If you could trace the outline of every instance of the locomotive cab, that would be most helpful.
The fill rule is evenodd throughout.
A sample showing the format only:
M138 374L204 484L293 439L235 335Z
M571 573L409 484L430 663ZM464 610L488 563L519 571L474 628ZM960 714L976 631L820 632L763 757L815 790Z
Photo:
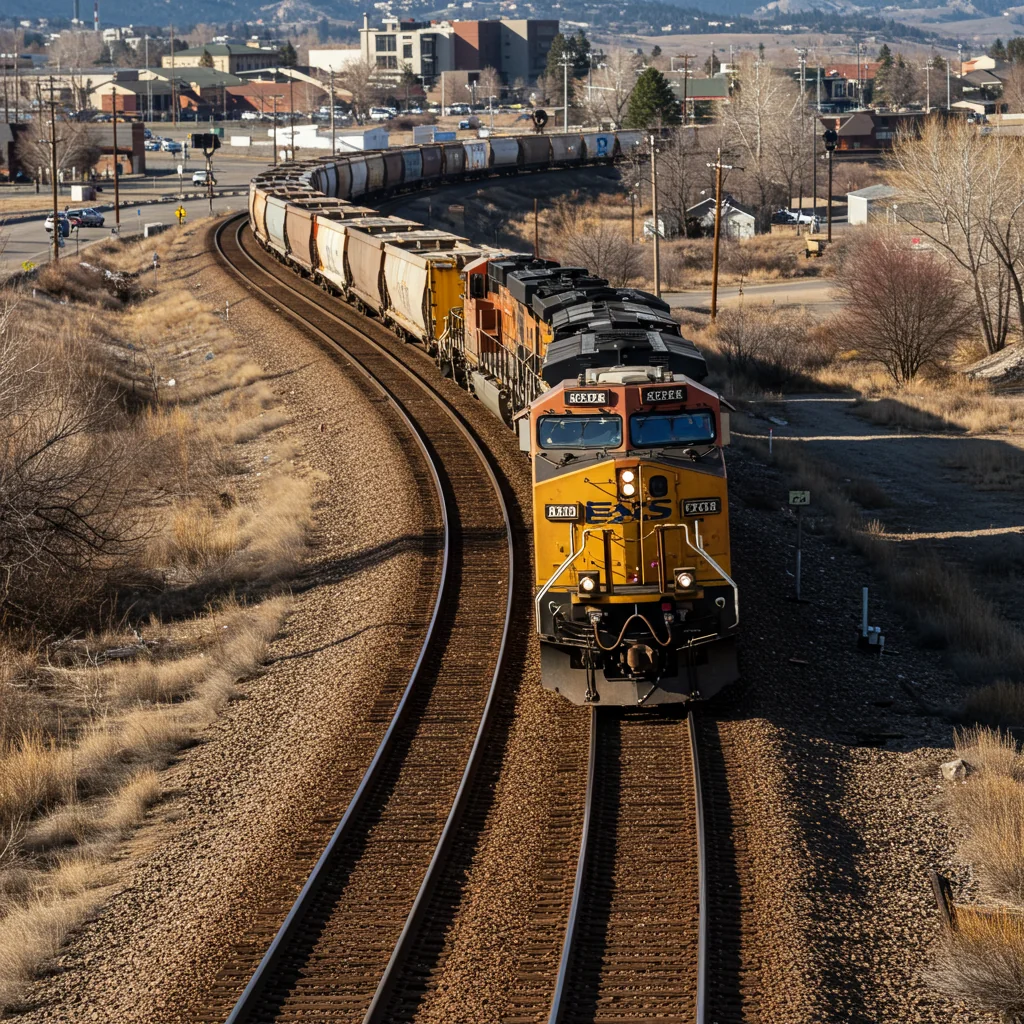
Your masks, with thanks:
M534 485L534 526L537 574L535 612L542 653L542 684L577 704L653 705L709 698L737 678L735 638L739 612L738 590L731 577L726 469L723 450L728 441L728 417L717 394L690 378L655 365L589 369L541 394L530 406L528 418Z

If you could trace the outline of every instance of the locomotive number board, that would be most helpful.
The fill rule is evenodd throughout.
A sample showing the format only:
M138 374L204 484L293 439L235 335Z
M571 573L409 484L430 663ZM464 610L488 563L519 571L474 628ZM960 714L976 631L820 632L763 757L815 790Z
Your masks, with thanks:
M551 521L567 521L574 522L580 520L580 508L579 504L574 503L572 504L545 504L545 518Z
M687 390L685 386L657 386L653 387L642 387L640 390L641 404L654 404L672 402L685 402L687 397Z
M720 497L711 497L709 498L685 499L683 503L683 512L684 516L698 516L721 513L722 507Z
M575 406L602 406L608 404L608 392L605 390L567 390L565 393L565 399L566 405Z

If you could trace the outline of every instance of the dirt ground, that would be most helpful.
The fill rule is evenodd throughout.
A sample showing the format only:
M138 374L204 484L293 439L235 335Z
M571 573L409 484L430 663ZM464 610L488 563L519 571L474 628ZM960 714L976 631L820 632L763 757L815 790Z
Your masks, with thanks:
M951 560L969 569L978 588L996 602L1005 617L1019 624L1024 618L1019 601L1019 575L1024 562L1024 475L992 489L975 478L979 468L993 461L1024 460L1024 434L965 436L954 433L922 433L876 425L852 412L857 399L834 395L793 395L784 400L781 416L788 423L773 426L775 444L804 444L812 457L846 468L852 476L870 480L883 490L892 504L865 511L865 516L880 521L896 543L909 544ZM762 434L767 437L769 423L765 422Z

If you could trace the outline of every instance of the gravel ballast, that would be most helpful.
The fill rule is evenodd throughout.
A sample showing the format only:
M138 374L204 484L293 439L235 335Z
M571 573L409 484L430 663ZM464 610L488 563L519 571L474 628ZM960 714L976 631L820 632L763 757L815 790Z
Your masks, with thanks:
M19 1019L164 1024L189 1020L231 949L266 905L288 905L303 877L281 878L282 851L297 852L313 865L367 764L351 762L348 750L364 751L387 723L367 720L373 697L393 673L406 677L421 642L425 613L406 607L407 580L420 570L418 536L437 516L429 495L420 494L407 465L412 445L384 402L350 371L346 373L283 317L258 304L216 262L201 232L187 256L164 270L180 274L199 299L218 309L231 302L230 325L246 343L293 419L290 437L315 485L315 530L305 571L291 582L295 606L261 676L243 685L244 699L232 703L195 748L185 752L163 778L166 797L125 852L123 879L96 918L79 931L55 962L56 971L36 984Z

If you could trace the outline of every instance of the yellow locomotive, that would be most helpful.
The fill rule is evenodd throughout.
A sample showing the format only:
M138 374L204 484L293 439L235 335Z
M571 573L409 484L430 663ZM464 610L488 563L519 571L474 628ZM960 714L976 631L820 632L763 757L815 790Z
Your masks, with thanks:
M536 624L541 644L543 685L577 704L652 705L708 698L737 677L735 637L739 616L738 590L731 577L727 483L723 449L729 439L728 417L718 396L692 379L658 365L590 368L539 395L529 407L529 446L533 468L536 574Z

